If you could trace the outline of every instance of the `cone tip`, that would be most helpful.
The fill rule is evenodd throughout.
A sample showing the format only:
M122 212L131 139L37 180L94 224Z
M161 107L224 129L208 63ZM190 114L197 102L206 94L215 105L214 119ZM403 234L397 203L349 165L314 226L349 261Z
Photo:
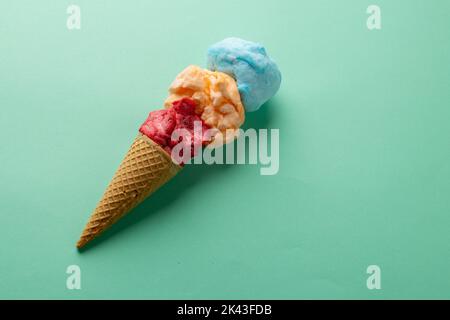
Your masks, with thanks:
M86 244L87 242L84 237L81 237L78 241L76 245L77 249L79 249L83 248Z

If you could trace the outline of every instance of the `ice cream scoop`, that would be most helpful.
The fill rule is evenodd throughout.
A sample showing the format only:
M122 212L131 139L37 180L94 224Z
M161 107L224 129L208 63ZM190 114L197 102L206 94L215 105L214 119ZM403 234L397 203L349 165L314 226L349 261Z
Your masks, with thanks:
M169 96L165 102L165 107L170 108L173 102L185 98L191 98L197 103L196 112L201 118L205 124L219 131L212 139L217 143L222 143L222 138L225 137L225 142L231 141L234 137L233 131L236 131L243 124L245 117L245 112L235 80L230 76L221 72L215 72L204 69L197 66L191 65L178 74L169 89Z
M257 110L278 91L281 81L281 74L276 64L268 55L264 47L260 44L237 38L227 38L213 45L208 49L207 56L207 65L208 69L225 73L231 76L236 80L239 92L246 111L252 112Z
M180 143L184 144L191 149L191 155L195 156L198 149L210 142L211 138L207 134L209 128L195 112L196 102L189 98L183 98L180 100L174 101L169 109L152 111L140 128L139 131L151 139L167 152L171 154L173 147ZM178 129L184 129L188 133L182 140L173 138L173 132ZM201 125L201 135L194 134L195 121Z

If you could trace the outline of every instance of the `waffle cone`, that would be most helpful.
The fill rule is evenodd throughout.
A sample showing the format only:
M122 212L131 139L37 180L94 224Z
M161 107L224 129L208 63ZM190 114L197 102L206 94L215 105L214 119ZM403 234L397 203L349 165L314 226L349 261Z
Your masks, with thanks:
M78 249L82 247L107 229L119 219L129 212L147 197L167 182L179 172L181 167L173 162L169 154L145 135L139 134L134 141L90 218L77 244Z

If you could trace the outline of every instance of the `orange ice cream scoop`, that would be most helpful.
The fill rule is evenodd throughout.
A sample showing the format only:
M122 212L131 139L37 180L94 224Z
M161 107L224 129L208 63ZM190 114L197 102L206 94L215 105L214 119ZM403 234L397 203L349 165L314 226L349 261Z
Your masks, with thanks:
M230 76L224 73L206 70L191 64L178 75L169 88L169 96L165 102L165 107L170 108L173 102L186 97L193 99L196 103L196 112L208 127L217 129L218 131L213 137L212 145L217 145L231 141L237 136L239 127L243 124L245 117L245 112L235 80Z

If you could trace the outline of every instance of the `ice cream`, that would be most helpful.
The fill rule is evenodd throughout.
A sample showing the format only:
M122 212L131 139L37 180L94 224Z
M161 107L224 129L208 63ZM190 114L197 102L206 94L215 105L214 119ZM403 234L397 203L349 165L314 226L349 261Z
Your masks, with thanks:
M196 153L200 146L206 145L212 139L207 135L209 127L195 112L196 102L190 98L182 98L182 99L172 102L172 106L168 109L152 111L140 128L139 131L151 139L166 151L170 156L173 147L181 142L190 147L192 158ZM185 129L188 134L181 138L176 140L171 136L175 129ZM197 120L201 127L201 134L194 134L194 124Z
M256 111L279 90L281 79L281 74L276 64L268 55L264 47L260 44L236 38L227 38L213 45L209 48L207 53L208 59L207 63L208 69L225 73L236 79L238 89L246 111Z
M235 38L228 38L214 45L208 51L208 65L210 70L191 65L179 74L169 88L169 95L164 104L165 109L151 112L141 126L137 135L88 221L77 243L77 248L82 248L106 230L180 172L183 166L203 145L216 146L228 142L236 137L245 118L245 111L255 111L276 93L280 85L281 75L276 65L267 55L265 50L261 45ZM177 161L174 157L179 146L181 146L183 161ZM185 135L175 135L182 130ZM200 124L201 134L196 130ZM189 158L184 156L190 151Z
M224 135L228 129L228 134L226 135L225 142L231 141L234 137L232 131L236 130L243 124L245 117L245 112L235 80L227 74L220 72L214 72L192 65L182 71L174 80L169 89L169 96L165 102L165 107L170 108L173 102L188 97L196 102L196 112L204 122L207 125L220 131ZM221 142L222 135L218 134L212 137L216 144Z

